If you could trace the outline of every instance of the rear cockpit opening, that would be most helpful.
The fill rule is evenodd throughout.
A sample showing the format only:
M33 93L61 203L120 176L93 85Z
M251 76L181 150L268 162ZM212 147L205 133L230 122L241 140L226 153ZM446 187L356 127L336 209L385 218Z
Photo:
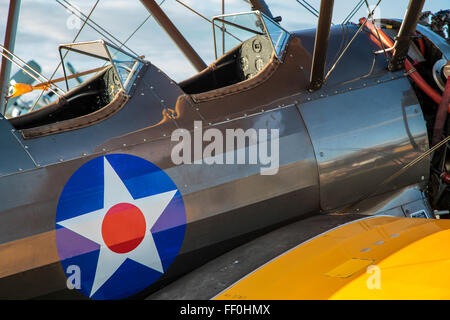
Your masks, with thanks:
M137 74L144 64L140 58L135 57L112 45L102 40L95 41L62 45L59 48L62 63L63 77L53 80L48 86L54 85L58 82L64 84L67 91L59 96L53 95L54 99L43 106L31 107L15 117L9 117L9 121L15 129L20 130L38 127L84 116L95 112L110 105L119 94L128 94ZM34 87L43 88L39 85Z

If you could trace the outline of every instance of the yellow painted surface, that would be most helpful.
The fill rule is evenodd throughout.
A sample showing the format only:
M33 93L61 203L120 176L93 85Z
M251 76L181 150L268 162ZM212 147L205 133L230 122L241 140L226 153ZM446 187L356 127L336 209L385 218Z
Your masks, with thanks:
M359 220L330 231L296 247L258 269L219 295L215 299L267 299L271 300L284 299L450 299L450 220L438 220L384 217L374 217L367 219Z

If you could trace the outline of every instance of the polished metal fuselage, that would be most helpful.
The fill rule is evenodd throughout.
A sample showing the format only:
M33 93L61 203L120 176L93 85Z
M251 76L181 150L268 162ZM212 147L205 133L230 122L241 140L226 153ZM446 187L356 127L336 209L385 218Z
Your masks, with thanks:
M428 149L428 137L421 107L407 77L401 72L389 73L384 55L373 55L377 49L363 32L359 36L323 88L313 93L307 90L315 30L293 33L275 84L265 83L273 89L262 94L250 91L222 97L217 101L197 102L181 90L179 86L156 67L148 63L137 78L126 105L114 116L100 123L81 129L33 139L24 139L19 131L15 131L6 119L0 119L0 281L0 298L69 297L82 298L81 294L67 289L65 271L61 266L55 239L55 218L59 195L70 176L87 161L102 155L124 153L141 157L155 164L166 172L178 187L184 199L187 217L186 235L179 255L161 280L166 281L188 271L249 238L276 226L309 214L349 209L358 211L358 202L413 186L420 188L428 181L429 159L416 164L405 174L387 183L388 178ZM189 164L173 165L170 152L176 143L171 140L171 133L178 128L194 131L194 121L202 121L207 128L215 128L224 133L228 129L279 129L279 172L275 175L261 175L259 166L251 165ZM332 28L327 59L329 67L356 30L354 26ZM164 110L176 108L182 116L161 118ZM157 284L148 290L156 290Z

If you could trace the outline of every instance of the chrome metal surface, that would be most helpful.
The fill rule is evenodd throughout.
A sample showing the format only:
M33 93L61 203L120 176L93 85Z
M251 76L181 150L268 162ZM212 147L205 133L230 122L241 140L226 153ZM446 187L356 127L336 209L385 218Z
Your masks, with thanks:
M421 177L428 180L429 161L423 161L412 168L405 174L385 185L379 186L386 178L394 174L428 148L428 138L424 118L418 101L407 79L403 78L363 90L353 90L336 96L300 105L300 110L311 138L318 162L320 180L321 204L322 210L330 210L360 200L362 195L372 196L422 181Z
M402 209L402 205L418 201L427 202L426 197L423 191L424 183L420 184L409 186L373 197L366 199L351 206L346 206L343 210L349 213L356 213L364 215L388 215L404 217L405 215Z

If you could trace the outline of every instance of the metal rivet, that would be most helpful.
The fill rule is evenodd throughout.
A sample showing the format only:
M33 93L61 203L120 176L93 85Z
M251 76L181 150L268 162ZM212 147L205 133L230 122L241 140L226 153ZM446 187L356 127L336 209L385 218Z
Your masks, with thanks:
M128 145L124 144L123 143L123 147L126 147Z

